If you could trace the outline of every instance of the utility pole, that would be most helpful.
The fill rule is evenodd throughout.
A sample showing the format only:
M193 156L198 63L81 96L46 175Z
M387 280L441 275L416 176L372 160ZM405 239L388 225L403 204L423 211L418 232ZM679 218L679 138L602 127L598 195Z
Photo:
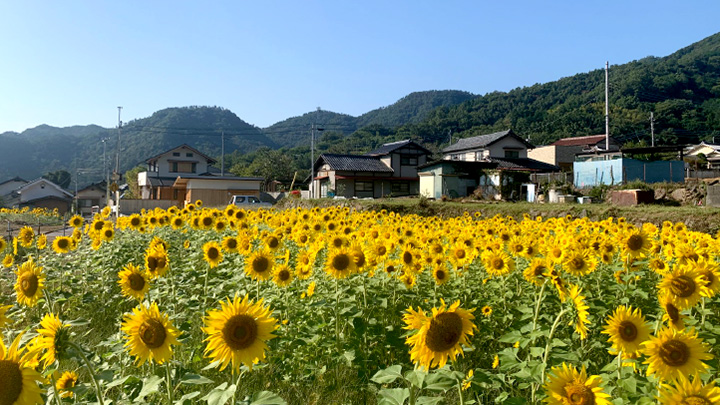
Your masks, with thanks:
M224 131L222 131L221 134L221 177L224 177Z
M655 143L654 126L654 116L653 112L650 112L650 116L651 132L651 146L654 147L655 147Z
M106 149L108 138L102 138L103 148L103 162L102 175L106 182L105 186L106 190L106 205L108 205L110 200L110 193L109 170L107 170L106 155Z
M449 145L452 145L452 129L448 129L448 135Z
M320 111L320 107L317 107L316 113L315 115L313 124L311 126L311 172L309 188L310 198L315 198L314 187L314 136L316 125L318 112Z
M115 172L113 175L113 182L115 190L115 205L116 211L115 213L116 221L119 216L120 206L119 200L120 198L120 194L118 181L120 180L119 165L120 156L121 126L122 126L121 115L122 106L118 106L118 135L116 157L116 163Z
M606 139L605 145L606 147L606 151L610 150L609 149L609 63L610 62L606 61L605 70L605 117Z

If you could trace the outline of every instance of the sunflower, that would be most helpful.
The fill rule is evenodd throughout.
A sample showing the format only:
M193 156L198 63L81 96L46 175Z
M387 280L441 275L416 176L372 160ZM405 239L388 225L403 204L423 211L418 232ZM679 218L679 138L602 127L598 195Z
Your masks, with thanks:
M75 215L68 220L68 224L70 227L77 228L81 228L84 224L84 220L82 216L78 215Z
M707 286L701 273L697 271L691 266L686 265L684 266L676 266L674 270L665 274L658 285L659 290L661 295L664 295L670 298L675 306L680 310L691 308L697 304L703 296L710 296L711 291Z
M585 297L581 294L583 290L576 285L573 285L569 292L569 296L573 303L577 314L577 317L572 320L568 325L574 326L575 331L580 335L581 339L586 339L588 330L585 324L589 324L588 315L589 315L588 306L585 302Z
M101 235L103 241L107 241L107 242L111 241L114 237L115 233L114 229L110 227L107 227L102 230Z
M650 330L640 309L635 309L623 305L618 307L608 319L605 328L602 333L609 335L608 342L611 342L614 350L629 355L638 355L641 348L641 344L649 339Z
M204 260L210 265L210 268L214 268L223 260L223 256L221 246L217 242L213 241L209 241L203 245L204 256Z
M22 246L27 248L32 246L34 240L35 234L32 228L28 226L25 226L20 229L18 236L18 241Z
M408 312L403 319L406 324L405 329L417 331L406 339L406 344L411 346L410 355L412 361L421 368L429 369L436 366L440 368L444 367L449 357L454 361L458 354L463 354L462 345L469 346L468 336L473 336L473 329L478 329L471 321L475 318L471 313L474 309L466 310L459 307L460 304L458 300L448 308L442 299L440 308L433 307L432 316L428 316L420 309L416 312L409 308Z
M287 264L283 264L278 266L273 273L273 277L272 279L275 284L281 287L286 287L292 282L293 278L293 273Z
M662 320L668 322L669 327L676 329L681 330L685 329L685 316L681 312L674 304L672 298L667 295L660 295L659 298L660 304L664 311L663 315Z
M183 217L178 215L171 218L170 223L171 227L175 230L177 230L181 228L185 225L185 221Z
M14 305L8 305L4 306L0 306L0 340L2 337L2 328L3 328L9 323L10 323L11 319L7 317L6 312Z
M32 340L32 347L45 352L40 359L43 363L45 368L53 364L57 360L65 358L70 336L69 330L69 326L60 321L59 317L53 314L46 314L40 322L40 328L37 330L38 336Z
M2 396L0 399L3 405L25 405L44 404L41 394L42 390L38 385L44 381L43 376L27 363L37 353L33 351L27 351L23 354L26 348L19 348L20 341L24 333L20 333L12 343L9 349L5 346L4 342L0 339L0 381L0 392Z
M597 268L597 259L591 250L575 248L565 252L562 263L562 268L568 273L577 277L581 277L591 273Z
M340 279L347 277L356 271L357 267L355 263L354 257L351 251L343 247L344 248L334 249L328 252L327 259L325 265L325 271L330 274L333 278Z
M432 274L435 281L437 285L442 285L446 283L450 278L450 274L445 266L435 266L432 270Z
M130 228L137 231L141 228L144 222L141 216L137 214L132 214L129 218L129 222Z
M609 400L610 396L606 394L601 386L602 380L599 376L595 375L588 377L584 364L579 372L575 367L569 366L564 361L560 367L552 367L547 381L543 387L548 397L543 401L551 405L612 405Z
M309 298L313 296L315 291L316 284L314 281L310 283L307 288L306 291L301 294L301 298Z
M648 253L652 244L652 243L647 233L641 229L634 229L629 231L621 237L620 243L622 254L627 258L638 258L645 257Z
M134 298L141 302L148 291L149 291L150 281L145 272L141 271L139 267L132 264L127 264L118 274L118 284L120 285L122 294L127 297Z
M486 305L481 308L481 312L483 316L488 317L489 317L492 315L493 311L492 307Z
M271 278L275 259L273 254L267 249L261 249L253 252L246 260L244 270L246 274L256 281L265 281Z
M239 247L238 241L236 237L228 236L224 238L223 237L222 246L222 250L229 253L238 253L238 245Z
M73 245L71 237L62 236L58 236L53 240L52 247L53 251L59 254L63 254L67 253L71 250Z
M491 276L503 276L508 274L513 271L515 267L515 263L513 259L511 259L509 255L503 251L485 251L481 257L486 270Z
M179 345L177 338L181 333L170 324L168 315L160 312L156 303L152 303L150 307L143 305L134 308L132 314L124 314L121 329L125 334L124 338L128 341L124 345L129 349L130 355L135 356L137 362L140 366L149 360L161 364L169 360L172 355L172 345Z
M45 278L42 267L36 266L31 257L31 259L19 266L16 271L17 279L16 283L14 287L17 295L17 301L22 305L30 307L36 305L37 301L42 297L44 288Z
M707 296L711 298L720 292L720 266L714 261L701 258L699 261L685 264L700 273L701 281L704 283L708 290L708 294Z
M720 404L720 389L716 386L714 381L704 385L699 377L694 376L691 383L688 378L681 378L673 381L672 385L666 384L661 384L658 400L660 405L695 405L706 405Z
M47 236L44 234L40 234L36 241L36 245L39 250L44 250L47 246Z
M60 398L73 398L74 394L70 389L76 386L79 379L79 375L74 371L65 371L61 375L56 382L55 386L56 390L60 393Z
M0 252L3 252L7 247L7 242L4 237L0 236Z
M145 256L145 267L147 272L151 279L154 279L163 276L169 268L169 259L166 251L162 245L155 245L155 246L147 249Z
M554 266L550 260L546 259L534 258L529 264L527 268L523 271L523 275L526 280L538 286L542 286L547 279L546 273Z
M698 374L707 371L708 367L702 360L708 360L714 357L708 353L707 344L702 341L694 330L675 330L671 328L663 328L658 333L657 337L651 336L649 340L644 343L643 353L648 357L644 363L648 364L647 375L654 375L663 380L671 380Z
M5 268L9 268L9 267L13 266L14 262L14 256L10 253L4 256L2 263Z
M224 370L231 361L233 370L237 371L243 363L251 370L253 365L265 359L265 352L268 347L266 342L276 336L272 334L278 327L277 320L272 317L269 307L264 306L262 298L257 302L249 301L246 294L242 300L236 294L233 300L228 297L226 302L220 301L221 309L217 310L209 310L203 321L205 325L202 329L208 336L205 340L207 344L205 351L205 356L220 362L220 370Z

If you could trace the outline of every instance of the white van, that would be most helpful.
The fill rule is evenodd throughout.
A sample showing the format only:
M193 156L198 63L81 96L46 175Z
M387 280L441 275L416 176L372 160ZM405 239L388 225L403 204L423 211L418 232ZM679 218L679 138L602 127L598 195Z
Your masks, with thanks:
M257 197L252 195L233 195L229 203L231 205L235 205L239 207L244 207L250 206L259 208L264 207L268 207L266 208L272 207L272 204L263 202Z

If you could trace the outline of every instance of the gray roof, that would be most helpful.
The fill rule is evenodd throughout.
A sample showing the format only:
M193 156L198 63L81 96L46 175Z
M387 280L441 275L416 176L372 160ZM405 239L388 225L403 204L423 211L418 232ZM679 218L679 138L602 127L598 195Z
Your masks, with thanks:
M394 173L393 169L384 164L378 157L370 156L345 155L337 154L322 154L316 163L316 168L321 161L323 161L329 165L331 169L338 171L378 172L383 173Z
M410 145L412 145L420 149L425 150L429 155L431 152L425 148L413 141L408 139L405 140L389 143L384 144L372 151L365 154L365 155L370 156L377 156L386 155L400 148Z
M510 129L510 130L503 131L490 134L482 135L461 139L456 143L449 146L443 149L442 152L446 153L479 148L483 148L507 136L512 136L525 144L529 148L534 148L534 146L518 136Z
M500 170L533 171L534 172L556 172L561 170L558 166L553 165L530 158L494 158L490 157L489 161L497 163L499 171Z

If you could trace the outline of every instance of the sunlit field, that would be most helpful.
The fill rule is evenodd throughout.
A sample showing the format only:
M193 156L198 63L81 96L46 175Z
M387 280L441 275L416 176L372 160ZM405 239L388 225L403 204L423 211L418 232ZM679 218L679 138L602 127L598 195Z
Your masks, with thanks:
M634 226L617 217L595 222L585 218L483 217L478 214L444 218L333 208L246 211L231 205L222 210L203 208L200 202L183 209L157 210L112 221L105 212L89 222L75 216L69 221L73 234L50 241L27 226L12 240L0 239L0 405L84 403L221 404L493 404L720 404L717 354L719 333L720 245L713 235L687 230L682 223Z

